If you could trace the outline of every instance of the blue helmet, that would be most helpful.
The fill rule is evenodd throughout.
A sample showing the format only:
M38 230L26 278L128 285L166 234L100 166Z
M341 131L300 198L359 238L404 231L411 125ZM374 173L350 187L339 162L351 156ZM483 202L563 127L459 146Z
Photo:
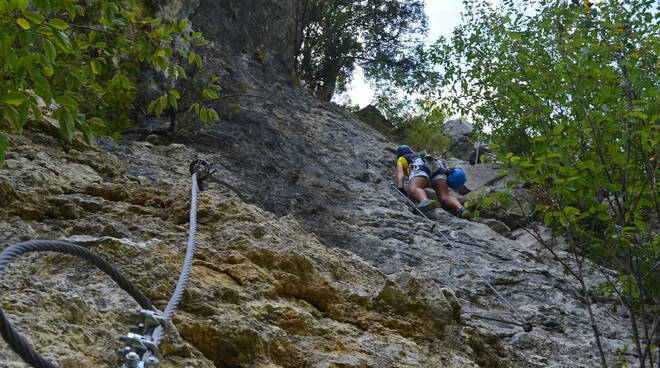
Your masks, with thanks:
M411 147L407 145L402 145L398 147L396 153L398 158L406 154L415 152L411 149Z
M466 175L462 168L458 167L457 167L452 170L454 171L450 173L447 178L448 184L452 189L457 189L462 188L466 181Z

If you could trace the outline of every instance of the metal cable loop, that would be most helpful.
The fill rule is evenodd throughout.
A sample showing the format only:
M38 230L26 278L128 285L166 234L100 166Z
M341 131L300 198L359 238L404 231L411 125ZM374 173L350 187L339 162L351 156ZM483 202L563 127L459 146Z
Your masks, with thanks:
M2 273L8 264L17 257L24 254L34 252L55 252L73 255L88 261L107 274L144 309L153 309L151 302L139 289L103 258L85 248L69 242L49 240L34 240L11 245L0 253L0 273ZM53 364L41 357L19 333L13 328L0 307L0 333L9 346L26 362L36 368L57 368Z

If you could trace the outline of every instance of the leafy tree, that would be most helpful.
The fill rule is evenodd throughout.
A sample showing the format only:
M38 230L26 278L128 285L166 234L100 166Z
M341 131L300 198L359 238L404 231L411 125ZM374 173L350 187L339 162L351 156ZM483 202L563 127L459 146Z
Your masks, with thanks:
M556 235L551 241L544 241L533 225L530 230L551 252L577 284L589 313L602 368L609 365L600 341L598 323L592 310L592 292L585 276L589 267L595 268L606 281L601 289L614 293L628 312L636 362L642 367L660 366L660 203L658 180L660 81L658 77L660 44L659 2L643 0L604 0L595 5L589 2L545 0L528 9L506 0L496 9L484 2L465 1L463 24L457 28L450 43L440 42L435 46L435 59L445 67L445 84L452 93L453 102L483 126L487 123L492 128L491 140L499 149L510 171L535 192L539 203L531 217L541 219ZM570 248L570 258L560 258L555 251L559 235L563 237Z
M135 0L126 1L112 0L0 0L0 74L0 125L6 121L16 132L21 132L31 112L38 121L43 113L51 114L57 121L65 138L71 140L76 130L82 132L84 139L91 144L95 135L110 135L117 138L129 123L128 113L133 109L139 73L146 69L151 69L162 75L161 95L151 102L149 109L157 115L169 110L178 111L182 95L177 89L177 82L187 79L186 68L202 68L202 58L190 48L206 45L201 33L190 33L185 20L164 21L145 16ZM217 98L215 82L201 83L203 91L193 95L202 101ZM203 121L218 120L215 111L190 102L190 106ZM9 146L8 138L0 132L0 164Z
M329 101L335 92L345 90L355 67L360 66L364 69L366 77L373 80L386 80L401 83L408 80L435 74L425 66L423 49L417 45L416 38L426 32L427 22L424 10L424 1L420 0L297 0L297 10L295 40L295 66L297 75L302 78L320 99Z

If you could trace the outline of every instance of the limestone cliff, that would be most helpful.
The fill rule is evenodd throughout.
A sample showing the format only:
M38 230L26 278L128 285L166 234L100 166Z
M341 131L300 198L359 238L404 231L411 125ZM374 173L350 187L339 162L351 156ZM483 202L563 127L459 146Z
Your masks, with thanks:
M165 356L162 367L267 367L398 366L461 367L478 365L490 367L508 367L506 353L493 336L457 322L461 310L452 291L439 287L429 278L415 278L404 272L390 278L350 252L328 249L291 215L279 217L243 201L214 183L199 198L198 252L183 303L174 320L175 330L167 336L161 350ZM64 145L37 125L20 136L12 136L13 149L0 175L2 198L0 229L4 244L35 238L63 239L82 244L109 259L161 307L167 301L178 276L186 236L189 189L186 163L199 153L181 144L154 145L140 141L107 148L123 150L118 156L87 148ZM40 352L63 367L113 366L119 336L129 331L128 312L138 307L111 282L83 261L60 255L32 255L15 262L2 277L2 307ZM0 364L6 367L23 366L4 344L0 349Z
M212 41L212 48L204 54L206 66L220 75L227 91L247 94L218 102L217 110L237 102L241 107L214 126L197 132L182 130L170 135L130 135L119 143L101 138L96 149L62 142L56 127L32 122L23 136L12 135L6 165L0 169L0 230L2 246L32 238L66 239L84 245L109 259L162 308L172 292L183 257L187 229L189 190L188 162L200 156L216 163L218 170L199 200L198 250L188 291L163 346L163 367L590 367L597 362L587 315L574 288L563 280L561 267L519 228L502 236L484 224L462 221L439 209L432 215L440 230L456 236L452 250L395 196L384 177L392 177L395 144L335 105L319 102L286 78L290 69L290 31L294 1L154 1L148 2L162 13L186 17ZM119 345L115 340L132 326L124 313L136 307L110 280L82 261L59 255L35 255L22 258L0 277L2 309L40 351L63 367L117 366L113 352ZM511 320L511 313L460 260L469 261L537 327L529 334L518 327L473 319L474 313ZM626 344L625 319L604 304L594 307L598 318L603 321L603 341L612 361ZM497 167L453 161L467 168L472 188L498 186ZM4 344L0 344L0 366L24 367ZM256 58L257 47L267 57Z

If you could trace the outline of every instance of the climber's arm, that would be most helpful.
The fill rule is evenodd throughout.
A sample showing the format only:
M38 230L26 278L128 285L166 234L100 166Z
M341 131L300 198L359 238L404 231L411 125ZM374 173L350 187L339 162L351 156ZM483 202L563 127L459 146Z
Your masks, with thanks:
M402 164L403 163L398 162L397 164L396 179L396 184L398 188L403 188L404 184L404 168Z

